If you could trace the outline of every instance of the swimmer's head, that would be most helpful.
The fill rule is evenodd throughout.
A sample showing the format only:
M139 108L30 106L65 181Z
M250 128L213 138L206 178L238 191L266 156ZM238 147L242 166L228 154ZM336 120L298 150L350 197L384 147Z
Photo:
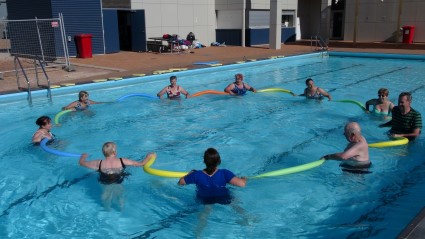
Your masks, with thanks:
M236 74L235 75L235 81L239 80L243 81L244 78L243 75L244 74L238 73Z
M83 97L87 97L88 99L89 93L86 91L80 91L79 94L79 100L81 101Z
M51 121L50 117L46 116L43 116L39 117L36 121L36 125L38 125L41 129L41 127L46 125L50 123L51 123Z
M218 165L220 165L221 161L220 155L219 154L217 150L213 148L208 148L204 153L204 162L206 166L206 170L207 174L211 175L214 172Z
M361 130L360 125L356 122L350 122L346 124L344 128L344 134L348 140L352 137L354 136L358 137L357 136L361 135Z
M112 154L116 154L116 144L112 142L108 142L104 143L104 144L102 148L102 151L105 157L108 157L114 155Z
M382 95L387 97L389 94L389 90L385 88L380 88L378 91L378 96L381 96Z
M309 78L305 81L306 86L309 86L314 84L314 83L313 79Z
M404 97L406 97L406 99L408 102L412 102L412 96L410 92L402 92L401 94L400 92L399 99L400 99Z

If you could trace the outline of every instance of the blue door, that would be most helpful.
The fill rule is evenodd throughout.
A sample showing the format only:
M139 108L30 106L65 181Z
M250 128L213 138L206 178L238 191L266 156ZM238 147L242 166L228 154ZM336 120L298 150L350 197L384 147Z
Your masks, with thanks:
M135 10L131 11L131 35L132 51L145 51L147 50L146 41L145 18L145 11L143 10Z
M103 9L103 17L105 45L105 53L112 53L119 52L120 50L119 40L118 23L118 17L117 10L115 9Z

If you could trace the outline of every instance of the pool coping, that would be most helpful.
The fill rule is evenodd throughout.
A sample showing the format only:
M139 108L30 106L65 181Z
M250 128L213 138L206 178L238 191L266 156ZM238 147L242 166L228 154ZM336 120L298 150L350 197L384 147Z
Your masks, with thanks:
M245 67L248 67L253 65L258 66L269 64L273 62L283 62L291 60L295 60L308 58L319 57L323 54L320 53L306 53L308 54L303 54L284 57L273 57L251 61L247 61L243 63L238 62L230 64L183 70L181 71L163 72L165 73L140 76L129 75L118 78L113 78L105 79L105 81L95 82L83 82L65 87L53 88L51 90L53 98L55 93L67 93L74 92L81 90L88 90L118 87L125 85L139 84L141 81L146 82L151 82L160 79L168 78L173 75L180 77L187 75L215 72L219 69L221 70ZM23 92L19 92L0 95L0 103L4 103L27 99L28 93L24 90ZM47 89L34 89L31 94L33 98L42 96L43 95L47 95ZM137 92L128 92L132 94Z
M418 239L422 238L425 234L425 208L424 206L421 210L407 225L397 237L397 239Z

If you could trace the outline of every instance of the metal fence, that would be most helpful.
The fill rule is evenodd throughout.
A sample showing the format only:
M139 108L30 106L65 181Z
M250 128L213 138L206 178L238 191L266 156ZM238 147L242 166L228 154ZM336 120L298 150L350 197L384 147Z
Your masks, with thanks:
M61 65L65 69L70 69L70 63L65 31L62 14L60 14L59 18L43 19L11 20L0 20L1 39L0 40L0 52L8 53L12 56L23 58L35 59L39 60L48 67L50 65Z

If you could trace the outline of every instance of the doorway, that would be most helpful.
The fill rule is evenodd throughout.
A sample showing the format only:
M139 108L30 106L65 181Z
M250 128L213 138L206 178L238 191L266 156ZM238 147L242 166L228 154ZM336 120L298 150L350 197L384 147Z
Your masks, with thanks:
M146 51L146 45L145 14L144 10L118 10L118 28L119 34L120 50L127 51L134 51L139 52Z
M343 40L344 36L344 12L342 11L333 11L331 15L331 39L338 40Z

